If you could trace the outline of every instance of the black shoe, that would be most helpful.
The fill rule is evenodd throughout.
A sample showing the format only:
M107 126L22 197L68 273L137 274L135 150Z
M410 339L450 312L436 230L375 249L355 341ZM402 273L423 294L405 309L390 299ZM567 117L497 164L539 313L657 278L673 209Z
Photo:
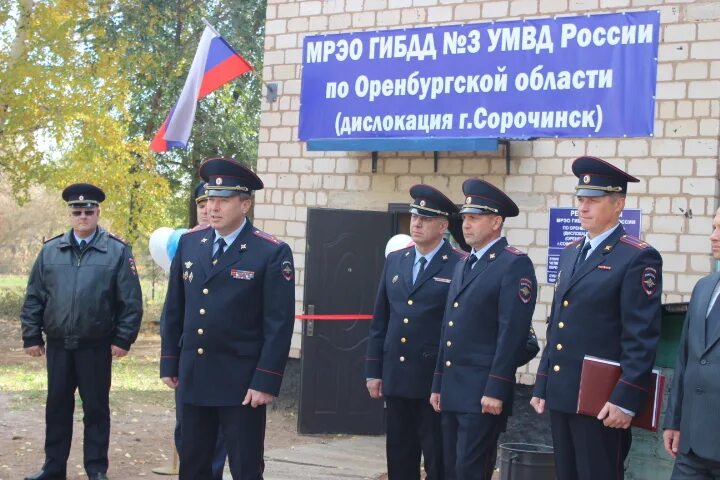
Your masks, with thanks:
M66 473L54 473L48 472L42 469L32 475L26 476L24 480L66 480Z
M92 473L88 474L88 479L91 480L108 480L106 473L102 472L95 472L97 473Z

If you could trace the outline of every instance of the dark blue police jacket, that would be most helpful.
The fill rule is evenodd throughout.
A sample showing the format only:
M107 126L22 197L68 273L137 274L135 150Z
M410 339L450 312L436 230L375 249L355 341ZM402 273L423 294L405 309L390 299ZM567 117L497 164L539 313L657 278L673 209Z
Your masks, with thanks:
M411 246L389 254L379 284L368 342L365 373L367 378L383 379L383 395L417 399L429 399L431 386L438 348L443 312L455 265L467 254L454 249L445 241L413 285L412 271L415 260L415 247Z
M292 254L288 245L253 227L248 221L234 242L228 246L215 265L211 262L214 231L209 227L199 227L188 232L181 237L171 268L165 307L165 321L162 332L161 377L179 377L179 385L184 402L201 406L235 406L241 404L249 388L277 396L288 356L294 321L294 271Z
M578 392L583 357L588 355L621 362L622 374L614 389L609 401L616 405L637 413L644 401L660 333L662 260L659 253L647 243L626 234L620 225L605 241L601 243L573 274L573 269L585 239L571 244L561 252L558 276L545 347L537 373L534 395L546 399L546 408L571 414L577 411Z
M527 341L537 294L537 285L532 262L526 254L508 245L504 238L500 238L476 263L464 279L463 272L466 260L457 264L449 292L443 321L440 347L432 389L433 393L441 393L441 407L443 411L462 413L482 413L481 400L483 396L492 397L503 401L503 414L510 414L514 390L517 361L522 355Z

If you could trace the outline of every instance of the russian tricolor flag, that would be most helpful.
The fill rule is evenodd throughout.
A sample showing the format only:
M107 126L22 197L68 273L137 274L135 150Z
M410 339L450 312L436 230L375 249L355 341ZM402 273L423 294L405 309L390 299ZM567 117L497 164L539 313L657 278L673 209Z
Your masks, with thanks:
M165 152L172 148L186 148L196 113L197 101L242 74L252 70L252 66L229 45L213 28L207 25L203 33L186 81L176 105L172 108L166 120L156 134L149 148L156 152Z

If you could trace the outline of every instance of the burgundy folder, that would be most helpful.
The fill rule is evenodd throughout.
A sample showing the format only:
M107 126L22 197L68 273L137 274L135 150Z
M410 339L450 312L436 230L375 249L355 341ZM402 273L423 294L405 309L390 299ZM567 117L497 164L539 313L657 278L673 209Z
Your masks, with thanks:
M586 355L583 360L578 399L577 413L596 417L610 397L621 375L621 367L619 362ZM632 425L655 432L658 428L659 417L661 409L665 377L658 369L652 369L652 376L644 406L635 416L632 421Z

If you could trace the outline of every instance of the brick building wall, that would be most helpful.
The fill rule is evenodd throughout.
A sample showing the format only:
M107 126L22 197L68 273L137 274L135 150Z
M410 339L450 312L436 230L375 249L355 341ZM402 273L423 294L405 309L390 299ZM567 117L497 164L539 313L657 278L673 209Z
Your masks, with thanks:
M574 158L581 155L600 156L641 179L640 184L631 184L626 207L643 209L643 238L657 248L664 258L664 302L687 301L696 281L714 269L708 239L717 202L720 119L720 1L600 0L524 0L496 1L450 0L268 0L263 79L278 83L278 101L271 103L263 102L257 170L267 187L256 196L255 224L288 242L295 252L297 312L302 312L306 221L308 208L321 207L387 211L388 203L408 202L408 187L419 182L434 185L458 203L462 203L461 183L470 176L479 176L503 189L520 205L520 216L507 220L504 234L512 245L528 252L535 266L540 288L533 323L542 341L554 287L545 283L549 208L573 206L576 181L569 168ZM305 35L432 25L641 10L660 10L661 24L654 138L550 139L511 142L511 173L506 175L504 153L441 152L437 174L433 170L432 152L381 152L376 173L371 173L370 152L308 152L298 137L302 43ZM522 383L533 383L537 359L517 374ZM300 327L297 323L292 355L299 355Z

